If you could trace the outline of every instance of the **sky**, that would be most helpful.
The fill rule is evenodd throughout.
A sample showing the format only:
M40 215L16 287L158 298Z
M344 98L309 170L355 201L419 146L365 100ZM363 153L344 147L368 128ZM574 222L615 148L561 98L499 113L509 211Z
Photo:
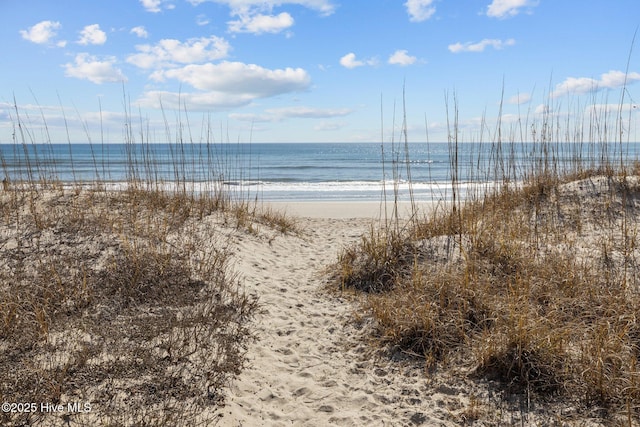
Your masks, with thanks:
M519 130L542 117L559 117L561 121L584 122L594 110L601 116L623 114L625 135L636 140L640 133L640 41L633 38L640 24L639 0L121 0L0 0L0 44L3 58L0 70L0 142L124 142L128 138L137 142L174 142L178 137L196 141L285 142L376 142L402 139L405 127L408 141L446 141L456 118L461 140L492 140L497 124Z

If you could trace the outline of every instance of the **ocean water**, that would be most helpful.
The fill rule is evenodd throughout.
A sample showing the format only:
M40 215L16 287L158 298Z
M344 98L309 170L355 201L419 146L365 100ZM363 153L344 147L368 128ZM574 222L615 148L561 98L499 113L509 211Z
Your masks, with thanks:
M461 198L484 191L506 178L515 183L534 167L570 168L578 163L585 168L596 166L604 158L616 164L637 160L640 149L640 144L540 144L528 143L498 144L461 143L456 146L446 143L412 143L408 144L374 143L296 143L252 144L244 143L188 144L0 144L0 159L3 177L13 181L31 181L54 180L75 184L99 181L118 189L132 179L171 187L188 185L194 191L209 191L213 188L221 188L244 197L257 197L267 200L380 200L383 196L392 199L396 193L400 200L408 200L410 191L416 200L450 200L454 192Z

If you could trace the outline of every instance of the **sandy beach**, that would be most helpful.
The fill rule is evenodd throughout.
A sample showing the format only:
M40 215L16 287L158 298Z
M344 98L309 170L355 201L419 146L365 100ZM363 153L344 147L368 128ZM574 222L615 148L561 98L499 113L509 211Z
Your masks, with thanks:
M45 252L53 260L73 260L68 272L81 278L81 286L93 276L77 269L79 261L87 261L98 279L122 269L113 261L119 252L133 252L138 263L140 248L158 249L165 244L172 258L187 250L184 261L162 264L176 270L181 262L198 258L208 259L220 249L228 256L228 267L246 295L256 299L260 308L248 324L257 340L246 343L246 366L220 390L210 391L202 412L193 416L204 425L241 426L372 426L542 425L561 419L565 425L600 425L596 422L586 424L574 407L533 405L525 410L499 393L486 379L472 376L473 367L449 361L446 369L430 367L417 355L376 345L374 321L363 310L356 293L327 288L340 253L380 226L385 210L378 202L305 202L271 203L263 207L285 212L296 226L283 232L272 225L225 211L204 211L194 203L143 193L121 194L55 191L43 191L29 199L28 193L3 193L7 222L0 227L0 243L3 249L2 272L6 280L18 258L25 266ZM156 305L147 305L148 294L140 294L139 306L105 307L84 311L69 306L69 313L75 313L83 334L68 335L67 323L51 323L40 350L33 349L35 360L48 364L40 370L20 375L49 375L65 363L76 362L78 371L96 372L95 378L86 373L84 386L74 387L65 379L57 396L62 401L88 399L95 412L66 417L46 413L33 425L66 425L67 418L83 425L108 420L119 425L136 424L126 412L118 412L133 399L147 399L160 409L172 399L160 398L153 386L156 377L184 364L197 373L201 364L188 365L193 356L176 358L177 364L153 371L153 363L174 359L170 345L177 345L175 330L180 328L179 319L200 307L185 300L180 307L166 306L161 294ZM572 217L579 210L594 216L602 207L596 195L608 194L611 183L602 177L568 184L559 189L563 217ZM574 248L590 258L601 243L586 215ZM128 346L117 347L118 341L142 338L137 349L152 362L132 362ZM229 313L237 302L216 294L207 299L207 288L189 295L223 303L218 314ZM46 283L51 274L62 283L55 263L40 272L21 269ZM119 372L123 377L114 383L111 361L120 357L132 366ZM162 329L162 312L175 309L182 314L170 318L179 326ZM196 339L193 354L204 348L202 361L207 367L212 355ZM196 380L198 375L179 373L171 381ZM441 205L420 204L421 214L428 214ZM149 380L139 379L137 369L149 369ZM120 327L136 326L118 339ZM136 417L146 417L143 404L136 409ZM406 219L407 203L399 208L400 216ZM606 260L611 264L617 262L615 250ZM202 394L201 388L195 386L188 396ZM143 332L148 322L158 322L155 327ZM162 282L173 276L151 276ZM114 358L111 349L125 352ZM191 406L177 407L186 414ZM132 199L136 205L132 215L131 206ZM171 386L161 392L171 394Z
M172 207L164 205L157 211L142 197L134 217L115 197L88 192L42 191L35 195L7 192L2 195L6 207L13 209L0 229L3 274L11 274L13 258L33 264L43 251L51 255L51 262L88 262L101 278L106 270L115 274L112 258L124 248L126 253L137 238L139 248L156 246L158 236L176 248L185 243L201 256L220 244L229 255L229 266L245 293L258 299L259 310L251 324L257 340L247 345L246 366L202 415L202 423L209 426L212 419L224 426L343 426L458 425L469 405L469 390L461 384L452 386L443 379L426 377L418 362L404 363L379 355L369 343L369 323L361 319L354 298L327 290L326 283L340 251L356 242L379 223L380 203L310 202L269 205L287 213L299 231L283 233L261 223L242 225L229 214L216 212L200 218L178 217ZM165 419L152 409L132 408L130 399L148 399L160 408L167 403L154 394L142 393L135 373L129 380L129 367L114 384L109 361L123 357L123 362L137 366L128 345L143 345L133 352L143 351L163 363L168 355L164 349L158 354L158 345L136 339L127 345L129 333L138 334L145 323L154 324L160 305L141 309L113 308L98 305L98 312L77 312L77 323L50 323L42 348L32 355L43 364L43 370L19 372L17 378L33 375L50 375L47 370L68 362L81 363L73 369L94 371L95 378L76 388L66 381L57 396L60 402L77 401L91 403L91 412L70 415L40 414L31 421L37 425L65 425L67 418L83 425L108 421L123 425L137 419L121 409L129 407L140 418L148 411L158 419ZM75 354L83 348L94 348L81 361ZM123 347L107 342L122 333ZM123 230L130 226L143 231L139 236ZM84 334L69 334L68 327L84 329ZM118 324L134 329L117 332ZM37 276L38 280L48 281L47 276ZM192 423L185 418L180 425ZM152 366L146 364L131 371ZM162 342L160 335L152 342Z
M384 209L379 203L349 202L305 202L274 205L293 215L304 234L275 236L266 244L258 238L237 235L234 242L238 269L244 278L247 290L258 294L264 310L257 319L259 341L249 350L249 366L232 385L223 411L222 424L226 426L315 426L324 425L347 426L407 426L508 425L601 425L595 413L581 413L577 406L563 402L523 407L506 397L494 384L473 374L474 366L450 363L446 369L430 369L421 359L393 349L376 347L374 326L355 298L326 290L327 273L343 249L361 240L362 236L380 225ZM621 242L609 236L600 216L607 206L617 206L607 196L616 183L601 177L564 184L557 193L559 218L583 217L578 234L563 237L571 242L577 258L589 262L602 256L597 254L604 241L618 248ZM630 222L636 223L635 198L627 203ZM443 206L423 203L419 207L422 216ZM609 269L616 272L618 255L613 255ZM409 205L401 204L400 216L406 219ZM607 227L618 229L617 220L612 220ZM633 178L626 184L632 187L638 182ZM560 242L558 251L568 251Z
M394 205L392 201L385 203L377 201L304 201L296 202L274 201L264 202L264 207L270 207L296 217L305 218L342 219L356 218L374 220L383 220L386 218L391 218L394 214ZM425 214L433 211L435 208L445 206L444 202L415 201L414 205L420 214ZM401 201L397 203L397 217L406 219L412 215L411 203L407 201Z
M355 307L352 300L326 292L323 271L335 261L340 250L359 240L362 234L369 232L380 204L361 202L302 202L286 204L285 211L297 215L295 219L304 234L300 236L277 235L269 243L249 236L238 235L234 240L237 267L244 280L247 291L258 295L263 309L256 322L260 339L249 351L249 366L233 384L223 411L222 426L313 426L328 425L351 426L458 425L469 404L470 391L462 385L437 384L441 379L425 377L424 371L414 364L407 365L376 356L368 345L363 329L354 323Z

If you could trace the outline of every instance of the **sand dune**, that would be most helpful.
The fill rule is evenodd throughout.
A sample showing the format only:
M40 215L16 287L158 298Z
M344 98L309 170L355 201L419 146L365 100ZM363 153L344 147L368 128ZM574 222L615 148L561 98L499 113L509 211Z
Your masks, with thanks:
M229 385L223 398L207 407L207 425L214 417L222 426L453 426L477 422L481 425L535 425L552 421L555 413L540 405L523 411L480 380L470 378L462 367L426 372L419 358L371 345L373 326L352 295L328 291L325 285L341 250L360 240L363 234L380 225L381 211L379 204L337 203L272 204L294 215L300 233L282 233L262 224L254 224L251 228L241 227L218 212L200 218L191 217L168 231L168 242L185 235L185 229L199 238L185 242L193 246L223 242L246 293L259 297L260 310L253 323L257 340L248 345L247 366ZM72 194L49 199L50 193L43 196L43 212L61 211L51 229L41 233L38 247L64 249L69 257L90 255L93 264L99 265L108 252L117 246L118 236L112 233L99 240L94 236L74 235L56 232L64 222L66 209L79 200ZM0 231L6 263L10 261L8 254L18 251L15 226L8 222ZM601 183L593 179L563 187L562 191L583 200L582 192L599 192L579 187ZM101 415L95 414L76 414L73 419L85 425ZM64 425L65 418L48 415L40 425ZM93 213L88 223L93 229L109 218ZM102 212L98 197L91 199L92 209ZM597 212L601 206L582 204L582 208ZM31 228L25 227L21 232L32 235ZM99 396L99 390L92 390L88 395ZM100 402L95 400L93 408L100 409ZM101 388L100 384L90 384L90 388Z

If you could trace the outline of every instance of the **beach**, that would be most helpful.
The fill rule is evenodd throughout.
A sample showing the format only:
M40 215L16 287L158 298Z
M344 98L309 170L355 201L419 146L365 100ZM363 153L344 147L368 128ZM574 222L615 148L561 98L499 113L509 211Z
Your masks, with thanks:
M640 427L640 63L637 56L639 0L612 2L486 0L464 8L460 2L421 0L367 2L326 0L166 0L58 2L4 2L5 92L0 110L0 427L319 427L502 427Z
M183 240L214 248L223 245L231 275L237 279L241 292L258 301L259 307L249 326L256 340L246 344L246 364L202 413L192 414L189 405L173 408L156 393L141 392L139 381L149 375L152 383L165 382L160 371L160 377L131 355L145 352L162 364L170 354L165 345L140 340L140 328L150 328L149 334L157 335L152 342L162 342L167 333L156 314L182 302L182 297L168 299L165 307L144 302L156 294L140 298L140 308L124 306L122 300L114 300L111 307L99 304L89 312L71 308L62 324L52 315L42 345L28 351L42 368L12 373L23 381L34 375L48 377L66 363L75 368L63 371L69 376L56 396L66 409L69 401L91 405L88 413L39 413L30 421L38 425L65 425L66 419L83 424L115 422L123 426L140 419L171 420L171 411L180 411L180 425L219 423L224 426L411 425L457 425L469 405L469 391L461 384L452 386L439 379L426 377L418 362L393 361L370 345L371 323L361 316L353 296L330 290L327 286L339 253L379 225L379 203L290 202L285 205L267 205L285 212L297 231L282 232L260 222L241 226L230 212L214 212L199 218L186 217L161 233L174 248ZM8 215L0 233L4 250L2 269L11 268L12 259L21 256L27 264L47 253L52 266L42 277L38 271L24 270L34 283L47 282L51 270L67 288L77 275L72 268L63 271L59 264L69 259L74 267L86 259L98 278L132 267L111 266L125 238L125 253L134 241L145 258L156 256L146 250L147 235L158 236L156 226L166 227L167 198L159 209L147 206L146 193L138 194L135 218L128 215L129 195L93 193L89 191L41 190L37 193L4 191L2 201L7 208L16 199L15 224ZM101 232L97 222L110 223L107 228L128 227L128 221L144 225L145 233L128 232L128 237ZM114 373L110 361L121 359L137 368ZM93 274L85 271L80 286L91 286ZM42 229L29 224L26 218L48 224ZM169 317L170 328L180 327L175 317ZM181 308L184 317L199 306ZM154 237L149 250L160 249ZM78 360L88 347L94 349ZM173 393L171 386L161 393ZM85 223L92 227L88 233Z
M243 278L247 291L259 295L262 310L255 323L259 340L248 352L249 367L232 384L222 415L222 426L305 426L336 425L340 426L459 425L469 407L470 391L464 384L445 384L444 379L428 378L419 364L396 362L381 356L369 345L367 322L359 324L353 320L359 317L354 299L326 289L327 278L339 252L346 247L355 243L374 226L379 204L355 203L288 202L285 211L295 215L295 221L303 232L301 236L279 235L268 241L239 234L234 240L237 267Z
M327 219L328 220L347 219L380 220L384 222L385 218L389 221L393 216L406 220L415 214L410 201L400 201L394 204L391 200L385 203L380 201L268 201L263 203L264 207L274 209L296 217L305 218ZM442 209L447 205L443 202L417 201L413 204L418 216L432 213L434 209Z
M369 426L545 425L556 423L563 425L606 425L609 421L633 419L623 409L613 410L603 420L596 410L581 410L581 404L570 395L544 404L527 403L527 394L511 395L499 384L478 376L478 364L454 359L433 366L422 355L378 343L380 331L361 303L362 295L326 287L338 266L337 257L347 248L357 244L383 225L384 206L379 203L347 202L289 202L269 205L292 215L303 234L299 235L279 235L266 242L241 235L235 243L237 266L245 280L246 289L259 295L264 308L257 320L259 341L248 352L249 365L232 385L222 415L223 425L314 426L318 425ZM638 254L636 249L626 250L624 240L610 230L623 230L622 220L638 224L637 177L629 177L625 180L597 176L562 184L551 199L544 198L547 207L539 207L541 222L549 221L549 215L559 221L562 239L559 243L552 238L540 250L552 254L547 264L572 254L580 265L597 266L602 258L608 261L603 271L616 275ZM599 282L588 284L588 278L576 280L579 293L595 285L604 295L598 304L621 305L608 292ZM588 323L592 308L588 307L570 328L592 330ZM517 209L508 208L499 222L514 222L516 228L527 227L517 219ZM419 212L426 217L443 208L440 204L421 203ZM399 204L400 225L407 220L410 204ZM544 298L564 299L562 288L550 295L544 291ZM541 342L549 341L552 332L541 327ZM617 195L622 192L627 208L624 215ZM463 261L455 255L442 259L446 263ZM572 297L558 306L580 304ZM480 341L477 345L488 350L491 344ZM442 241L437 238L431 241L437 247L442 247ZM506 261L518 266L517 257ZM614 279L608 286L617 286L618 279ZM584 369L590 369L595 362L588 362Z
M49 388L33 387L31 398L90 404L90 413L40 413L28 420L34 425L99 424L135 425L145 419L164 425L280 426L430 426L540 424L561 421L566 425L602 425L597 413L583 414L573 398L522 408L522 400L512 399L499 384L479 375L478 365L451 352L451 359L430 363L424 354L381 342L379 325L363 303L367 295L340 286L336 281L345 265L338 263L341 254L356 246L385 225L383 204L368 202L291 202L219 207L212 201L148 191L105 192L82 189L71 191L60 189L5 191L1 194L6 218L0 229L3 257L0 271L5 284L21 280L27 291L48 291L37 297L3 288L2 303L24 311L24 315L5 319L5 333L20 332L0 363L13 379L2 384L28 392L32 380L45 381ZM611 231L638 223L637 178L595 177L559 185L548 213L540 212L540 219L569 218L560 242L551 239L540 249L551 254L568 253L567 242L579 263L603 264L605 271L617 274L628 270L624 260L640 256ZM453 256L441 257L445 235L421 242L434 263L462 262L459 254L471 249L453 249ZM544 298L565 298L565 305L582 304L562 295L567 285L562 281L560 291L545 291ZM601 288L612 307L622 307L619 298L637 298L635 294L615 295ZM215 384L208 375L221 372L221 360L231 360L231 369ZM497 254L498 269L521 264L516 255L504 262L504 254ZM419 211L426 218L444 206L422 202ZM410 217L407 203L398 205L400 230ZM523 227L509 209L498 220ZM617 192L624 190L627 214L622 216ZM608 228L602 228L602 209L609 209ZM225 354L218 346L230 339L231 346ZM404 308L401 303L393 317L400 319ZM584 321L589 321L590 306L585 306ZM24 361L15 366L18 348ZM419 303L404 313L420 312ZM396 224L387 205L389 225ZM550 330L540 328L543 341ZM630 323L627 313L616 317ZM190 264L195 278L183 268ZM21 419L7 418L11 426ZM549 315L564 314L558 308ZM223 317L229 324L216 323Z
M39 190L37 193L5 191L1 196L6 209L17 208L0 228L4 254L2 268L13 268L12 259L24 259L24 263L37 263L37 258L52 266L44 269L44 277L38 271L24 270L27 283L48 283L52 270L62 286L74 286L75 267L86 260L87 266L78 284L83 289L92 286L92 277L105 281L105 273L117 274L134 267L116 254L140 251L153 268L155 250L164 253L157 239L166 240L174 249L186 241L189 246L223 247L231 277L236 278L242 293L258 302L259 308L250 323L242 323L251 329L256 341L246 343L246 361L239 373L229 378L214 400L195 413L188 409L193 395L185 392L185 403L174 406L156 392L144 391L139 382L176 382L167 372L207 368L209 361L186 363L178 360L169 371L153 370L152 363L165 364L171 329L181 328L177 318L156 316L176 304L187 319L200 305L185 305L179 295L150 305L148 299L156 294L141 296L137 306L128 307L108 293L84 309L72 307L61 324L52 313L43 342L22 356L38 362L29 362L26 369L11 374L24 381L34 376L48 378L67 363L59 393L54 395L65 409L68 401L90 404L91 411L85 413L35 413L34 425L65 425L66 418L81 424L113 422L126 426L142 418L175 425L216 424L225 426L336 426L458 425L473 408L473 385L426 374L419 360L399 353L391 357L371 342L372 324L361 312L353 293L336 291L335 286L328 287L340 252L380 226L380 204L367 202L288 202L283 204L268 203L260 209L286 213L296 231L278 231L273 226L257 221L242 225L232 212L211 212L203 217L179 217L167 228L167 219L176 215L173 210L184 207L184 201L172 208L170 197L159 205L146 194L94 193L92 191ZM136 367L123 370L110 365L114 359ZM157 361L139 365L141 351ZM41 327L35 322L33 336L43 337ZM74 300L60 301L65 306L80 304ZM135 196L135 216L129 214ZM154 341L139 341L147 333ZM34 372L29 364L44 364ZM174 384L160 394L173 393ZM127 235L113 235L114 227ZM409 205L401 204L400 216ZM172 413L180 414L180 420L172 419ZM203 391L194 384L196 396ZM121 260L112 267L114 257ZM223 308L236 303L232 299Z
M42 153L53 161L23 171L23 158L13 159L0 195L3 221L0 225L0 304L4 309L1 394L32 402L72 404L66 413L0 413L0 424L62 426L71 421L81 425L368 426L547 425L600 425L638 419L640 394L637 378L639 277L640 183L638 165L589 171L577 160L573 175L536 170L535 154L522 152L512 167L533 167L534 174L525 181L506 179L501 171L483 173L462 167L461 182L442 144L434 154L418 144L413 148L422 161L411 164L416 183L403 179L404 163L381 166L375 144L341 146L336 144L260 146L262 165L244 173L217 175L218 160L198 157L199 150L172 162L159 154L171 152L171 146L156 146L159 161L136 167L124 156L92 160L90 145L74 147L82 161L65 163L62 145ZM68 181L48 180L57 173L77 178ZM170 180L181 168L193 174ZM90 413L74 410L88 403Z

